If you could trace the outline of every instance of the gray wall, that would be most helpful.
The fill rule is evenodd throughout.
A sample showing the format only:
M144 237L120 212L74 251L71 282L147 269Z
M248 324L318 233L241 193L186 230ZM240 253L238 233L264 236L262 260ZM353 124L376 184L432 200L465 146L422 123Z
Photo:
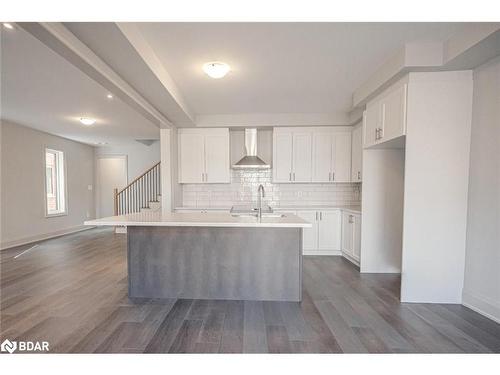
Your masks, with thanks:
M94 203L94 192L88 189L88 185L93 185L94 177L94 147L65 139L18 125L6 122L2 119L1 126L1 243L2 248L80 229L87 218L94 218L95 214ZM45 212L44 181L45 169L44 165L45 153L45 146L64 151L67 171L67 200L68 214L64 216L45 218Z
M500 57L474 70L474 86L473 109L470 160L470 168L465 276L463 299L464 304L489 316L500 322L500 171Z
M96 147L96 157L103 155L127 155L128 180L130 182L139 176L156 163L160 161L160 144L159 140L148 146L140 143L132 139L130 142L118 145L108 146Z

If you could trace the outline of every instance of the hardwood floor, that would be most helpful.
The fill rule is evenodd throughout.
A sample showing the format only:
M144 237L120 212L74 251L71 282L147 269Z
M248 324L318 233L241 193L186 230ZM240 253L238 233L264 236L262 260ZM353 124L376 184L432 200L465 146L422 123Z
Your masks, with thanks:
M1 314L0 339L49 341L51 352L148 353L373 353L453 353L500 352L500 325L460 305L401 304L398 299L400 279L393 275L360 275L353 265L339 257L305 257L303 303L204 300L128 300L127 292L125 235L115 235L110 229L94 229L42 242L25 253L32 245L2 251L0 259L1 283Z

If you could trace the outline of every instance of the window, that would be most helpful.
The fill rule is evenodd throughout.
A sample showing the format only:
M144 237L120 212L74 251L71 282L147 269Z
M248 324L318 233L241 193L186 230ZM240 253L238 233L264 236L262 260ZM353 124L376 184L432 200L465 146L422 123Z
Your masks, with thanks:
M64 155L62 151L60 151L49 149L45 149L45 180L46 202L46 216L61 215L66 213L66 199L65 176Z

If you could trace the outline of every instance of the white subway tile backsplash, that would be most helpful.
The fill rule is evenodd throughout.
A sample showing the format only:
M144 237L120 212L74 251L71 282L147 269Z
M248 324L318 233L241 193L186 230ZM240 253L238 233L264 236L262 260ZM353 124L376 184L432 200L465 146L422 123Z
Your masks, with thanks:
M265 202L274 207L300 205L358 205L361 200L361 185L353 183L323 184L273 184L272 179L272 170L253 171L249 170L233 170L230 184L182 184L183 206L190 207L229 207L235 204L252 204L258 200L257 190L260 183L264 186L266 193Z

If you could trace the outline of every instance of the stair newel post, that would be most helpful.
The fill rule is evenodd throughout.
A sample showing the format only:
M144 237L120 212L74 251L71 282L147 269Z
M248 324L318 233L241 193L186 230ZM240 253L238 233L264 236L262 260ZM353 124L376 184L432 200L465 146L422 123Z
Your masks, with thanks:
M115 216L118 215L118 190L116 187L114 190L114 214Z

